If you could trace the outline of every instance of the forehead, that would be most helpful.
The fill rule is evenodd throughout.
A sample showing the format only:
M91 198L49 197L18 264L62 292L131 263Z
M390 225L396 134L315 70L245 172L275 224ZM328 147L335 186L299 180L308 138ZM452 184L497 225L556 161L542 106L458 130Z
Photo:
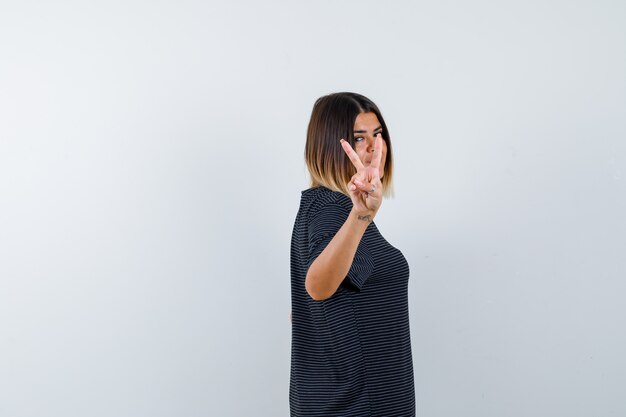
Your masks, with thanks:
M354 130L372 130L378 127L380 123L375 113L371 112L365 113L360 113L357 117L354 124Z

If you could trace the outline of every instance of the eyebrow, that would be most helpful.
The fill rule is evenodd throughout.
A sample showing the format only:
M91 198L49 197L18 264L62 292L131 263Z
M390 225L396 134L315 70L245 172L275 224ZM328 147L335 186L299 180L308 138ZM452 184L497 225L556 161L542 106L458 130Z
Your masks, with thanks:
M354 133L365 133L368 131L364 130L354 130ZM378 126L375 130L374 128L374 132L380 129L382 129L382 126Z

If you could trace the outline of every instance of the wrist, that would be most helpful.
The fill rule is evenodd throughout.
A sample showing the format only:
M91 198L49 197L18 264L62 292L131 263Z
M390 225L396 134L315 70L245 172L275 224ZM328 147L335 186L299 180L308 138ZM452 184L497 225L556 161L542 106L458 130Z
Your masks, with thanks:
M351 217L352 217L358 222L367 225L373 221L376 213L377 212L369 210L367 211L359 211L354 208L351 211Z

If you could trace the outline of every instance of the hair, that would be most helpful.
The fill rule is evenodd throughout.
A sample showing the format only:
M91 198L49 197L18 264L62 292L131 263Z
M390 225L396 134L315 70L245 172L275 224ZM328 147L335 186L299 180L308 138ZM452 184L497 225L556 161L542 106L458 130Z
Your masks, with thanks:
M313 188L321 186L351 196L347 187L356 170L340 144L340 139L344 138L354 149L355 145L353 132L355 120L359 114L373 112L377 117L382 127L382 136L386 143L387 150L382 181L384 197L393 197L392 187L393 165L392 148L389 132L381 113L376 104L364 96L353 92L338 92L318 98L314 104L308 128L305 149L305 160L310 176L310 186Z

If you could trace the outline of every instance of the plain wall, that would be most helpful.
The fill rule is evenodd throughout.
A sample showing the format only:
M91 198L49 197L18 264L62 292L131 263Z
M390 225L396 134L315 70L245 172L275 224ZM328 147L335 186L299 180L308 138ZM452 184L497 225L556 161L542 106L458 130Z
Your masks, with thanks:
M395 198L384 201L375 221L386 239L402 251L410 263L410 315L418 417L626 416L625 306L626 268L626 4L620 1L354 1L212 1L2 2L0 11L0 417L98 417L287 416L291 334L289 244L301 192L309 186L303 158L306 129L314 100L333 91L357 91L377 102L387 122L395 154Z

